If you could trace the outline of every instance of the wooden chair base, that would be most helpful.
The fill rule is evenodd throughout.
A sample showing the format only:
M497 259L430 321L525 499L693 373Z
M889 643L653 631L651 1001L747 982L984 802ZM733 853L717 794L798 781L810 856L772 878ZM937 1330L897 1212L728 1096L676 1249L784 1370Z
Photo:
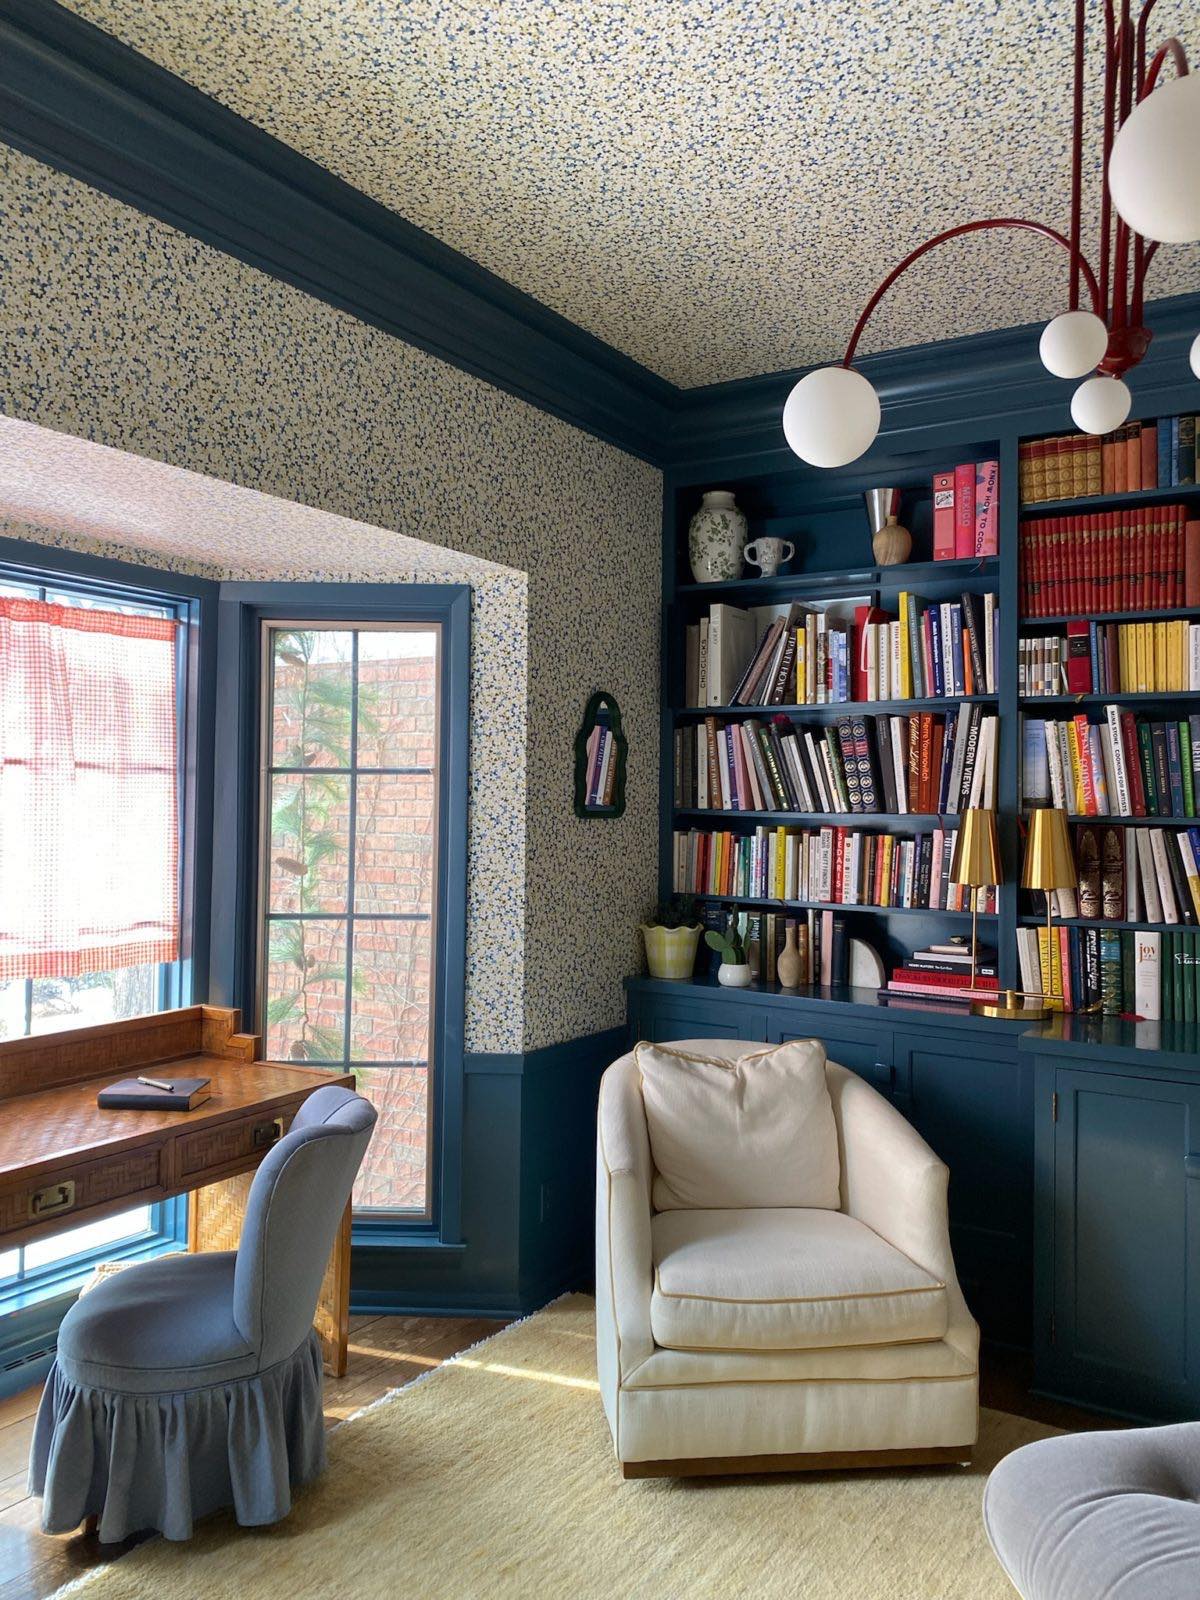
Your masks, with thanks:
M790 1472L830 1471L958 1465L966 1467L972 1463L972 1446L957 1446L868 1451L847 1451L634 1461L620 1463L622 1476L625 1480L645 1478L742 1475Z

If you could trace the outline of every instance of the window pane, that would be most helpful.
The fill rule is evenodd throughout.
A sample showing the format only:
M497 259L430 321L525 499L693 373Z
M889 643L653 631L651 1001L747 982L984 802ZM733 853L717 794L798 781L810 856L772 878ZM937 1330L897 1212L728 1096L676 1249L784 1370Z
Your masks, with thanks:
M19 1268L20 1252L16 1249L9 1250L0 1252L0 1282L10 1279L15 1277Z
M407 629L362 632L359 647L359 767L433 767L436 758L437 662L438 631Z
M333 1062L345 1060L344 1038L347 937L344 921L273 920L268 927L266 1054L268 1058Z
M272 742L271 763L272 767L344 767L349 766L353 693L353 633L314 629L272 632Z
M143 1206L27 1244L24 1250L27 1271L63 1260L71 1256L109 1244L123 1242L149 1230L151 1221L151 1207Z
M423 1211L426 1201L427 1127L428 1074L424 1068L363 1069L356 1069L357 1088L376 1106L378 1120L354 1189L354 1206Z
M31 980L30 1035L41 1035L72 1028L91 1026L155 1012L160 1009L160 968L157 963L88 974L69 979L49 978ZM16 1000L0 993L0 1027L13 1013ZM4 990L23 990L22 980L14 980L12 984L3 986ZM17 1036L23 1029L23 1018Z
M301 777L276 776L271 779L271 827L268 904L271 912L344 912L348 909L350 778L332 773Z
M433 775L389 774L376 776L364 775L358 779L356 818L355 912L413 913L429 914L433 906L435 782Z
M353 1060L423 1062L428 1058L431 980L431 924L427 921L379 921L363 919L355 922L353 994L351 1028L351 1056Z

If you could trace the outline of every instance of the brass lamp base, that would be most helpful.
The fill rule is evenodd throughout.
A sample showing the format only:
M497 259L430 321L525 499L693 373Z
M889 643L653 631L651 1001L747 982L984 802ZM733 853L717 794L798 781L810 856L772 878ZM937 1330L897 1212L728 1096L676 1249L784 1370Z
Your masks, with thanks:
M971 1014L995 1019L1036 1021L1045 1019L1051 1015L1050 1007L1037 1003L1027 1003L1021 991L1010 989L998 994L993 1000L971 1002Z

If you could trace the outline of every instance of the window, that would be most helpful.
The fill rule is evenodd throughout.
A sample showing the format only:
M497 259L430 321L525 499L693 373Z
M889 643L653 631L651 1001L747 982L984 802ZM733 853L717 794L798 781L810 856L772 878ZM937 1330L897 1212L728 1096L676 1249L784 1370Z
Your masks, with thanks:
M180 948L182 862L188 602L126 588L0 567L0 1040L112 1021L181 1004L187 979ZM65 1287L82 1277L96 1256L117 1256L158 1246L182 1224L182 1206L144 1206L0 1252L0 1307L17 1304L43 1286Z
M418 1221L433 1216L432 1107L435 1102L435 957L439 840L441 624L436 622L344 624L284 620L262 624L264 696L258 963L260 1022L266 1056L348 1069L379 1112L379 1122L355 1187L355 1206L360 1212L399 1213Z

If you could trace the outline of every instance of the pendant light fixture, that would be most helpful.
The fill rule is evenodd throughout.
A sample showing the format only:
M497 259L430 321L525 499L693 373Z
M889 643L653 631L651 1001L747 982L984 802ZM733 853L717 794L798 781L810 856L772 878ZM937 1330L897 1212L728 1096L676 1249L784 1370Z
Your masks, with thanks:
M1018 229L1040 234L1066 251L1070 259L1069 308L1044 327L1039 348L1043 364L1055 377L1083 380L1071 400L1074 423L1085 433L1104 434L1126 421L1132 398L1122 376L1143 358L1153 335L1143 324L1144 279L1160 244L1200 241L1200 184L1195 161L1200 145L1200 73L1191 73L1181 41L1172 37L1147 58L1147 28L1156 0L1145 0L1135 25L1128 0L1103 0L1104 67L1102 157L1105 173L1099 220L1099 275L1095 272L1080 248L1086 0L1075 0L1070 236L1039 222L1008 217L982 219L947 229L912 250L876 288L857 321L840 365L812 370L793 387L783 410L783 429L789 448L811 465L828 468L845 466L868 450L879 430L880 402L872 385L852 364L867 322L886 292L910 266L941 243L981 230ZM1200 378L1200 333L1190 351L1191 369ZM1171 61L1176 77L1163 79L1163 67Z

